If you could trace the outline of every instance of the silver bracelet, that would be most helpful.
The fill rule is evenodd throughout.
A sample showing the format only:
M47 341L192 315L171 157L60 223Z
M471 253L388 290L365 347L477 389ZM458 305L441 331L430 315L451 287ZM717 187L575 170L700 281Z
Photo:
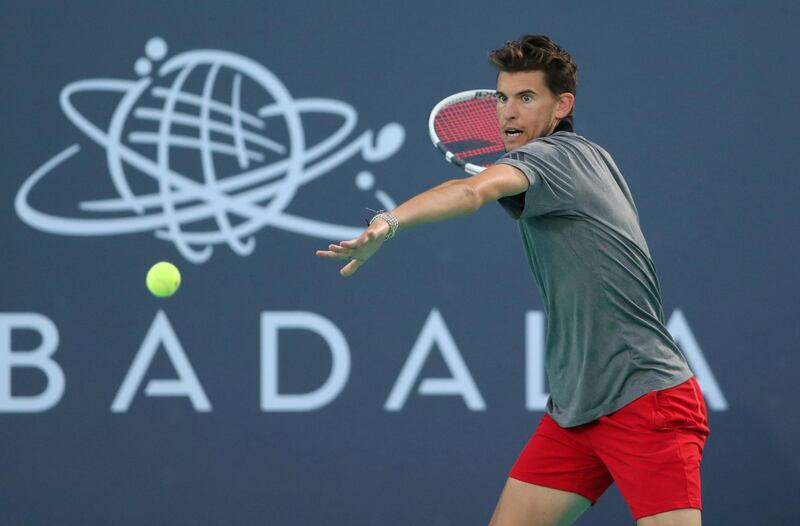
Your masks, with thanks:
M394 237L396 233L399 223L398 219L390 212L383 210L378 210L376 214L369 222L370 226L375 219L382 219L388 224L390 228L389 232L385 238L384 241L388 240Z

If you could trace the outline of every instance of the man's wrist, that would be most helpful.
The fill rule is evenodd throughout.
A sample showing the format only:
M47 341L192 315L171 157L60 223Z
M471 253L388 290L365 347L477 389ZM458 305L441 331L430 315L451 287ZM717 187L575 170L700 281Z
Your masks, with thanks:
M392 213L381 210L370 221L369 229L383 237L383 242L395 236L399 223L396 217ZM374 227L377 230L373 230Z
M368 230L372 232L381 239L385 241L387 237L390 232L390 228L389 224L384 221L373 221L370 225Z

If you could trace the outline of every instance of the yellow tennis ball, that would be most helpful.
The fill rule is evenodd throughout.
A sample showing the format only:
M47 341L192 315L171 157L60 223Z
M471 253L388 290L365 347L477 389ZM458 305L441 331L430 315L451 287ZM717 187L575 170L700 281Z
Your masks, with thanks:
M171 263L163 261L157 263L150 268L146 276L146 284L148 289L154 296L161 297L168 297L174 294L180 286L181 280L181 276L179 270Z

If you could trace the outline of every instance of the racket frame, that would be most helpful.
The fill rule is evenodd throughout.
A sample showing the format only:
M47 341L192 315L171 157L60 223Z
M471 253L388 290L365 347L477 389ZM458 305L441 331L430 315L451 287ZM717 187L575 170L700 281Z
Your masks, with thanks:
M436 133L435 128L435 118L442 108L451 104L456 100L464 100L479 94L488 94L494 96L497 90L489 89L472 89L453 94L445 98L435 105L430 114L428 123L430 138L434 146L444 154L446 160L450 163L464 170L470 175L476 175L486 169L486 167L462 161L446 148L443 142Z

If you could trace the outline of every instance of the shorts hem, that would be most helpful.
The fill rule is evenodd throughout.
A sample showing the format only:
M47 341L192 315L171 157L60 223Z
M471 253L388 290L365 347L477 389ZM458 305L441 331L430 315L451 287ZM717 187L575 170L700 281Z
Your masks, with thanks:
M592 498L579 488L555 481L538 478L536 475L524 475L513 471L508 474L508 477L526 483L533 484L549 488L576 494L590 501L591 505L594 506L599 498L599 497Z

